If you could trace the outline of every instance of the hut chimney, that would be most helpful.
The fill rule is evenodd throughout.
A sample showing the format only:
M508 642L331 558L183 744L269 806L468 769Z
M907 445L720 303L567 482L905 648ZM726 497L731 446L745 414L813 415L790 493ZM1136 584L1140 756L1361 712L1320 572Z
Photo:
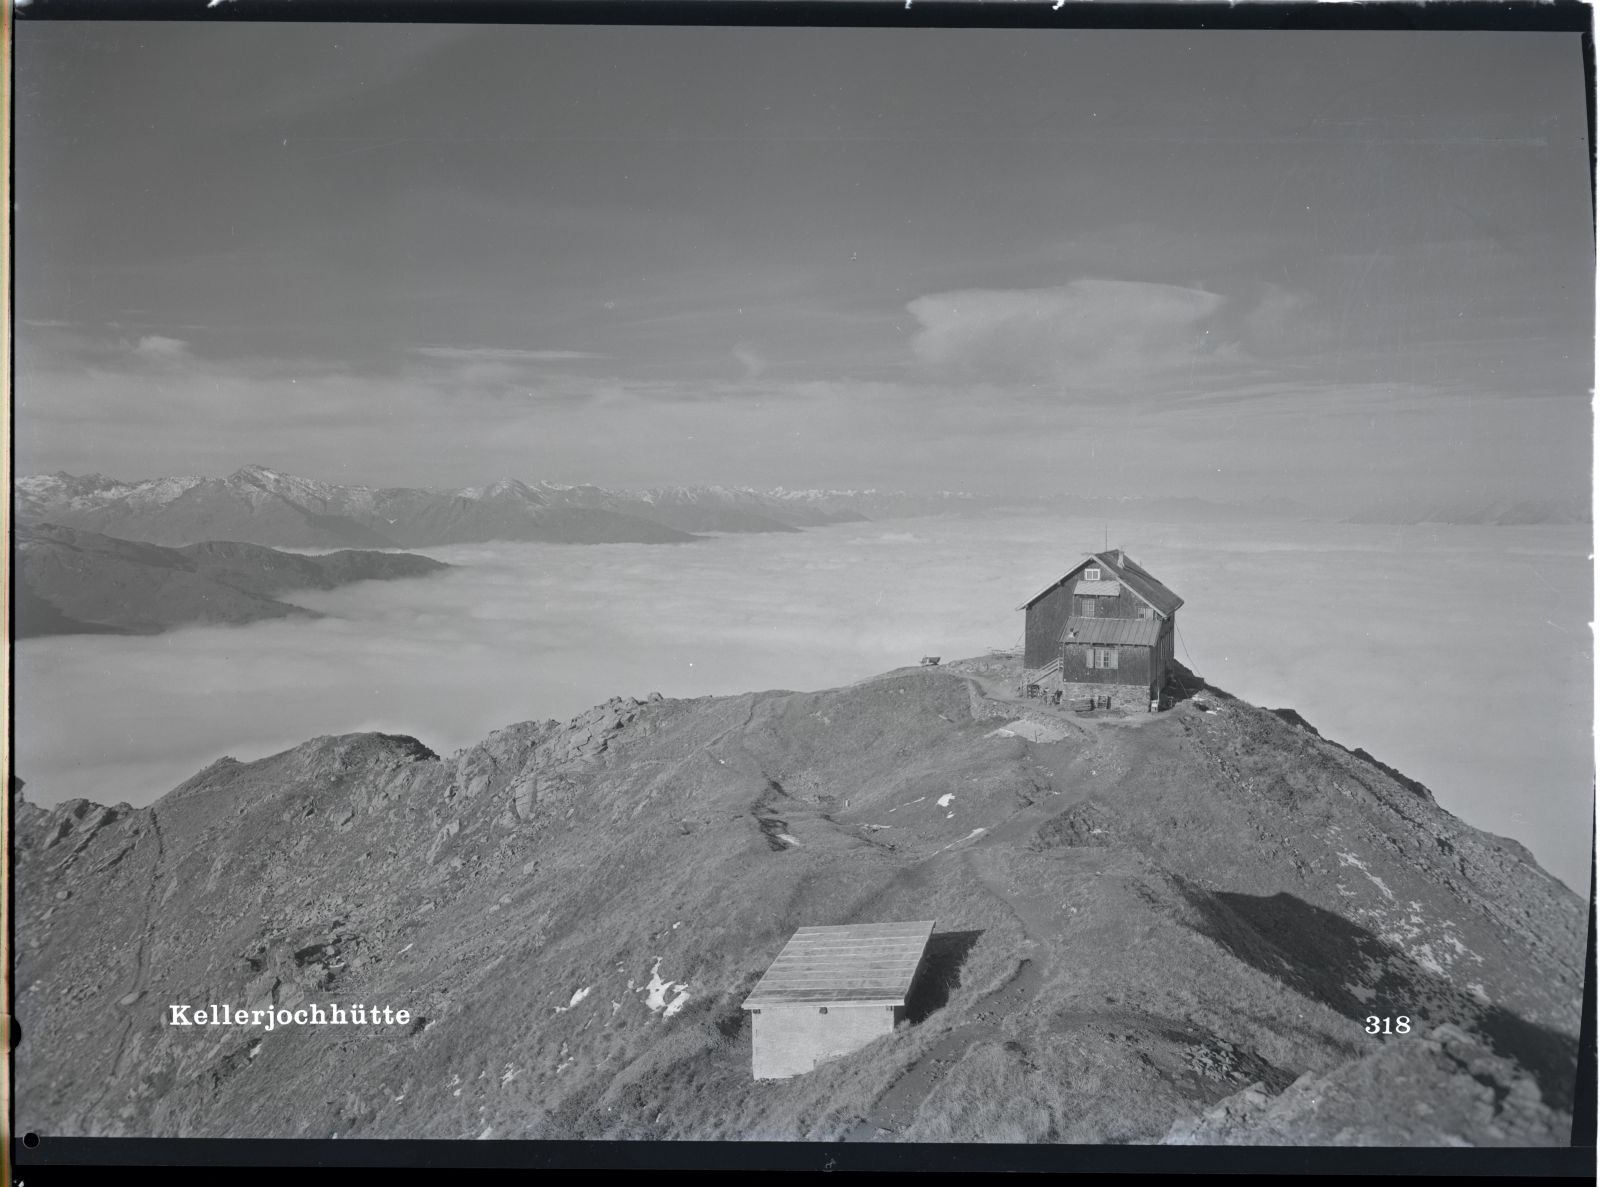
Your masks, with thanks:
M1114 553L1116 563L1120 568L1125 562L1124 555L1124 551L1119 547Z

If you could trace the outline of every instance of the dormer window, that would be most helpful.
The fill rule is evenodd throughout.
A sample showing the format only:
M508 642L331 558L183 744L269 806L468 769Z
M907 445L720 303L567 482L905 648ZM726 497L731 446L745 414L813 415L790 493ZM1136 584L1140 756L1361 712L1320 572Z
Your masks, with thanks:
M1102 578L1102 573L1100 568L1096 567L1092 567L1084 569L1084 580L1092 582L1099 582Z

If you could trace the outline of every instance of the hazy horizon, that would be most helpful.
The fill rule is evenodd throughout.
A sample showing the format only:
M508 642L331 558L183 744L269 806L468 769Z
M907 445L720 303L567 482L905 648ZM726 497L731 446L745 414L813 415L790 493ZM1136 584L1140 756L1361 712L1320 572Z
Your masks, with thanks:
M19 473L227 474L248 463L352 485L462 487L506 475L631 489L676 483L1198 497L1222 502L1288 496L1334 514L1370 504L1582 497L1591 487L1593 260L1581 43L1577 34L1077 31L18 23L16 60L16 454Z
M643 486L613 486L601 488L622 495L645 493L652 490L695 489L742 491L764 494L776 492L874 496L902 495L932 500L941 495L971 497L982 501L982 505L1050 506L1051 501L1091 500L1097 503L1198 502L1224 510L1280 507L1285 514L1262 516L1268 519L1337 519L1353 513L1388 510L1400 515L1434 509L1487 507L1502 502L1522 502L1563 511L1580 501L1578 496L1516 499L1482 494L1457 500L1423 499L1398 503L1380 498L1338 506L1306 504L1291 496L1262 494L1232 498L1147 494L1104 496L1091 492L1061 490L1045 494L1023 494L922 485L896 488L867 486L837 487L730 484L707 482L677 482ZM17 479L41 477L98 478L131 486L174 478L224 480L250 469L263 469L288 477L356 490L413 489L441 492L481 490L498 482L520 482L533 489L543 484L558 488L600 485L581 481L561 483L537 475L506 473L487 475L462 486L395 488L347 477L329 479L316 474L290 473L248 462L228 474L117 474L61 471L18 474ZM930 502L926 513L944 514L948 509ZM902 518L908 512L899 512L892 516L871 516L867 518ZM1583 497L1581 511L1589 511L1589 497ZM1371 522L1410 522L1402 519L1379 519ZM1240 523L1253 522L1256 516L1249 514Z

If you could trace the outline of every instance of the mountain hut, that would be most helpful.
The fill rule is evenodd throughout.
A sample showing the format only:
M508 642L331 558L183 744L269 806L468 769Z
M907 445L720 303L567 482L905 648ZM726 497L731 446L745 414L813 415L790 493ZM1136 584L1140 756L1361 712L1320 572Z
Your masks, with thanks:
M1091 700L1131 711L1160 707L1174 658L1175 614L1184 601L1119 549L1091 555L1018 608L1025 612L1023 687L1036 686L1043 692L1060 691L1069 703Z

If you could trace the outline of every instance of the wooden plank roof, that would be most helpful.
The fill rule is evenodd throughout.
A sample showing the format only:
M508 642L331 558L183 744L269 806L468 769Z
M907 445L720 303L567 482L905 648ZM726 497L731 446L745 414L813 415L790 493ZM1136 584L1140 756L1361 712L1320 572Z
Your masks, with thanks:
M1125 584L1163 616L1169 616L1184 604L1183 599L1166 587L1125 554L1121 554L1121 562L1116 564L1114 554L1101 554L1100 558Z
M772 1005L841 1003L903 1005L931 934L935 921L803 927L796 931L742 1005L745 1009Z
M1059 642L1098 645L1132 645L1152 646L1158 641L1162 621L1154 618L1142 619L1068 617Z
M1099 554L1091 554L1062 577L1052 582L1017 609L1025 610L1079 573L1085 566L1095 565L1107 571L1163 617L1168 617L1184 604L1184 600L1166 587L1125 554L1112 551Z
M1115 597L1119 596L1123 587L1120 582L1113 580L1080 580L1075 585L1073 591L1076 596L1098 596Z

